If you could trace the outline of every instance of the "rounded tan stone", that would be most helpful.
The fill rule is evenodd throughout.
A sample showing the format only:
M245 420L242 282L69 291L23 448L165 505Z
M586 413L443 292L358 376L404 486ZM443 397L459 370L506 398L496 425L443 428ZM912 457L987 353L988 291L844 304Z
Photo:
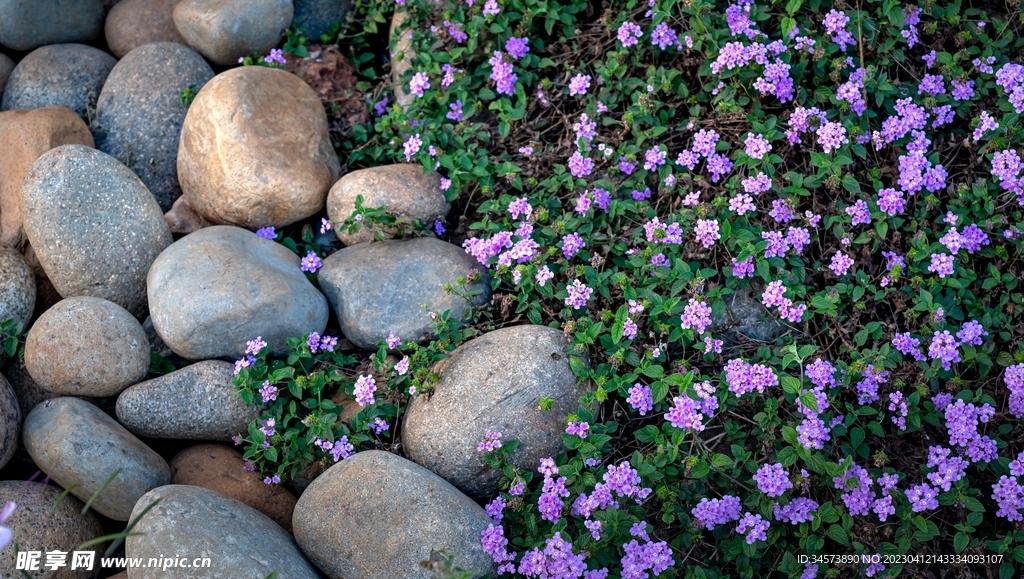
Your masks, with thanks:
M258 472L244 470L245 461L241 452L226 446L214 444L201 444L182 451L170 461L171 475L171 484L189 485L203 487L239 501L263 513L290 532L293 511L297 501L296 497L282 486L264 484L263 479Z
M236 66L238 58L257 53L265 53L276 45L292 21L294 9L292 0L182 0L173 9L173 19L178 31L188 44L214 63L223 66Z
M186 44L176 28L172 16L173 9L180 0L124 0L116 5L109 13L105 22L105 36L112 53L119 59L138 46L156 42L173 42Z
M424 175L422 166L418 164L396 164L358 170L347 174L331 187L327 201L327 212L332 222L341 223L348 219L355 210L357 197L363 195L363 207L383 207L389 212L400 216L404 219L425 222L446 216L450 207L439 187L440 177L434 172ZM346 245L350 245L372 241L377 231L363 226L352 235L339 226L336 230L340 240ZM391 238L388 233L381 231L383 238Z
M22 223L23 210L22 195L22 185L25 176L38 158L51 149L66 144L77 144L94 148L94 138L83 120L69 108L62 106L53 106L37 109L0 112L0 244L19 247L25 242L25 235Z
M311 216L322 209L329 189L339 176L340 165L328 135L326 112L314 91L298 77L279 69L251 66L229 70L215 77L203 87L190 107L183 126L177 163L179 180L186 202L202 217L214 224L233 224L252 229L270 225L281 227Z
M0 505L12 500L17 504L14 512L4 525L13 531L13 537L10 545L0 551L0 573L3 577L41 579L84 579L93 577L105 546L96 546L97 553L93 570L79 569L72 571L67 567L53 571L44 567L45 555L41 558L40 570L24 575L16 567L15 543L23 550L71 552L84 542L103 536L103 528L92 512L82 513L83 503L74 497L66 496L58 503L62 493L60 488L36 482L9 480L0 482Z

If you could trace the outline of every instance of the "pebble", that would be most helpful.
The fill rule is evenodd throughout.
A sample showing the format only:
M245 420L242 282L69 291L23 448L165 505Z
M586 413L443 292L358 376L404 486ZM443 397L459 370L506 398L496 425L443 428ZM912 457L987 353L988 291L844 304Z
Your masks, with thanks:
M57 105L69 107L84 120L88 121L90 110L94 109L104 82L117 62L112 56L94 47L73 43L44 46L33 51L20 61L9 77L0 106L0 110L33 109Z

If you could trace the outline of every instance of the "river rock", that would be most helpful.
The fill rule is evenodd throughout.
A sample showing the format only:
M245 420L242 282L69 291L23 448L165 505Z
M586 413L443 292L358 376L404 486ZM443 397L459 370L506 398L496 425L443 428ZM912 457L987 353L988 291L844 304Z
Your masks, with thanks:
M439 187L440 179L436 173L423 174L422 166L415 164L396 164L357 170L345 175L331 188L327 200L327 212L333 222L340 224L349 218L354 211L357 196L363 195L363 207L384 207L390 212L409 220L418 220L427 223L447 215L450 207ZM374 230L364 227L351 234L340 227L336 229L339 239L347 246L371 241L374 237ZM382 232L385 238L390 237Z
M412 60L417 56L412 46L412 41L409 35L412 31L405 25L409 16L408 11L402 6L397 6L393 15L389 30L391 65L391 82L396 102L403 110L413 103L414 97L405 87L405 74L412 69Z
M28 372L23 360L11 359L4 370L4 374L17 396L19 407L23 410L21 414L23 422L27 415L36 405L48 399L61 397L58 393L47 390L38 385ZM91 397L80 397L89 403L95 400Z
M511 455L513 464L524 470L535 470L541 458L555 456L564 450L561 435L565 428L565 417L577 410L580 398L586 391L570 369L567 344L560 330L543 326L528 325L504 328L487 333L460 346L439 366L440 379L429 397L417 397L411 402L404 419L402 441L407 457L441 476L478 501L488 500L494 496L501 473L486 466L480 459L476 444L485 439L485 431L501 432L505 440L520 440L520 448ZM555 400L551 410L542 411L538 405L544 396Z
M112 70L99 96L94 127L97 148L121 161L135 172L157 200L163 213L168 211L181 193L177 173L177 158L181 129L189 106L182 103L181 91L191 86L197 91L213 77L213 71L201 56L186 46L172 42L148 43L128 53Z
M146 308L146 275L156 256L173 241L158 204L140 179L129 169L108 154L78 145L63 145L42 155L26 176L22 192L24 200L24 226L29 240L45 272L62 296L93 296L113 301L139 318Z
M18 504L14 512L4 525L12 530L13 536L10 547L0 550L0 573L4 577L17 578L26 577L16 567L15 543L23 550L48 551L62 551L68 553L68 566L58 571L53 571L43 567L46 561L45 554L41 557L38 571L28 572L31 579L87 579L93 577L98 567L102 550L96 554L92 572L85 569L70 570L71 552L86 541L103 536L103 528L92 512L82 513L83 503L73 496L66 496L61 500L62 490L47 484L17 480L0 481L0 505L12 500Z
M236 65L239 58L256 53L265 53L276 45L291 22L293 15L293 0L183 0L173 9L173 19L178 31L187 43L215 63L222 66Z
M36 297L36 286L35 277L31 269L21 254L12 248L0 247L0 322L13 319L20 330L27 329L35 307ZM0 359L6 359L6 351L0 354Z
M92 508L102 515L118 521L127 521L138 500L151 489L168 484L171 478L168 464L160 456L96 406L75 397L62 397L43 402L30 412L23 426L25 448L38 467L64 488L74 487L70 492L87 501L115 471L120 471L93 502Z
M455 284L457 277L479 272L482 278L469 287L480 292L472 301L473 305L481 305L488 302L490 295L489 277L483 268L460 248L432 237L421 237L410 240L363 244L346 247L325 259L318 278L321 287L337 314L345 337L362 348L373 349L393 331L404 340L423 341L433 335L433 326L427 310L440 313L450 309L454 318L461 318L471 306L464 299L443 289L444 284Z
M725 315L713 319L712 332L720 333L729 346L735 344L737 339L737 332L745 335L748 339L761 342L772 342L786 331L786 327L776 320L772 318L755 293L750 290L739 290L723 297L727 307Z
M178 32L173 21L172 13L175 6L180 0L123 0L113 7L107 16L104 27L105 37L112 53L120 59L134 49L145 44L160 42L172 42L184 44L184 40Z
M300 269L300 258L279 244L262 238L247 230L229 226L212 226L188 235L173 244L158 257L150 271L148 281L150 311L158 334L174 352L191 361L224 357L239 358L244 354L248 341L260 336L267 342L272 353L279 355L289 352L285 339L313 332L322 333L326 327L329 313L326 299L309 281Z
M140 534L127 537L125 545L126 556L146 559L167 553L169 545L181 553L211 558L212 566L204 569L200 576L207 579L266 578L274 571L279 579L318 579L318 573L304 558L290 535L265 515L247 505L209 489L195 486L173 484L152 490L140 499L131 515L137 516L154 501L160 501L141 521L134 530ZM152 577L145 569L128 568L128 579ZM176 577L196 577L182 570Z
M207 360L190 365L171 373L135 385L123 391L117 399L116 410L118 420L134 434L145 437L196 440L230 441L233 435L247 432L249 423L256 417L260 409L258 405L247 406L236 394L233 382L234 368L232 363L214 360Z
M141 325L131 314L116 304L99 298L80 296L65 299L46 311L33 325L26 340L25 353L26 366L35 381L45 389L64 395L83 396L113 396L146 377L150 362L149 342Z
M294 0L294 15L291 23L303 31L305 36L313 42L319 42L320 36L329 32L334 24L343 22L350 5L349 0Z
M0 12L3 16L0 20L0 43L16 51L30 51L42 46L61 43L93 41L102 33L105 14L104 0L0 0Z
M68 107L88 122L89 111L94 107L104 82L117 62L112 56L96 48L80 44L58 44L38 48L26 56L14 69L3 92L1 110L32 109L58 105Z
M16 452L20 438L22 414L15 391L4 377L0 375L0 468L6 465Z
M294 537L311 562L332 579L427 579L433 575L418 563L430 558L432 551L445 550L460 567L480 573L493 572L493 560L481 548L480 535L492 521L483 509L448 483L424 468L394 454L382 451L364 451L337 463L316 479L299 499L293 517Z
M39 157L51 149L64 144L76 144L90 147L94 146L93 136L81 118L65 106L55 106L38 109L0 112L0 244L21 248L26 240L22 222L23 211L22 188L24 178Z
M0 95L1 97L8 79L15 66L14 61L6 55L0 53Z
M262 475L252 470L245 470L246 463L241 452L230 447L214 444L201 444L184 450L170 461L172 484L204 487L241 502L263 513L290 533L292 526L292 516L297 498L281 486L264 484Z
M178 161L178 174L184 197L195 211L212 223L238 225L252 229L270 225L281 227L313 215L323 208L328 190L340 175L340 166L328 134L326 113L319 99L311 88L295 75L268 67L250 66L230 70L215 77L199 93L189 110L182 130Z
M179 235L187 235L205 227L212 225L201 216L193 210L183 197L180 197L174 201L171 209L164 214L164 218L168 225L172 234Z

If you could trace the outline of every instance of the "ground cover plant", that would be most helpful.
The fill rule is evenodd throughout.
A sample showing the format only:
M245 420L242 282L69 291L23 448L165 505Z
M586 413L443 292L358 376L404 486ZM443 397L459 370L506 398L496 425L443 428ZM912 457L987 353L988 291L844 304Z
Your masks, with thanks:
M723 3L692 1L404 0L412 68L401 85L414 99L406 109L396 106L377 62L357 58L376 120L352 129L344 160L352 167L414 161L441 175L441 186L455 206L447 222L403 224L378 209L320 228L359 227L382 220L412 236L428 230L463 247L491 270L495 303L464 321L436 311L440 338L423 347L391 337L368 359L336 351L336 338L314 335L294 339L287 360L269 360L258 337L237 366L240 394L267 410L237 442L271 485L295 475L311 461L331 464L362 448L392 448L407 399L430 392L434 364L464 340L500 325L531 323L561 327L569 340L573 371L592 388L575 415L566 417L565 452L524 469L506 460L515 443L495 432L480 442L480 459L504 470L501 494L486 508L495 521L480 537L502 575L542 577L1015 577L1024 566L1024 302L1019 283L1024 216L1020 113L1024 111L1019 4L781 1ZM739 332L729 306L749 293L766 308L773 332L760 341ZM312 275L324 255L311 228L298 240L286 240ZM346 424L329 395L340 387L363 408ZM395 5L356 6L372 34ZM341 32L358 52L366 40Z

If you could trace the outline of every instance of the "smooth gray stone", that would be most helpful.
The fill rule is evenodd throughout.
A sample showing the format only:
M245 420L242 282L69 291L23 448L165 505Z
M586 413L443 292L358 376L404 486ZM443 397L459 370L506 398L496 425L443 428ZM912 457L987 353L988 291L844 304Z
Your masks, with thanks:
M182 568L170 569L166 572L142 568L129 568L129 579L139 579L155 577L200 577L207 579L267 578L274 571L278 579L319 579L317 572L303 556L290 535L265 515L243 503L202 487L186 485L167 485L153 490L141 497L132 513L133 518L138 516L153 502L159 500L134 529L139 534L129 536L125 543L125 556L146 559L168 555L169 549L184 556L210 558L211 566L198 572Z
M36 109L51 106L67 106L88 123L90 109L94 108L104 83L116 63L114 57L98 49L80 44L56 44L38 48L24 58L15 68L8 79L0 106L0 110Z
M137 174L157 200L163 212L167 212L181 193L177 173L177 157L181 130L188 108L182 101L180 93L191 85L196 92L214 76L213 71L200 55L184 45L170 42L145 44L133 50L118 62L107 78L97 104L97 117L93 127L97 148L121 161Z
M61 297L92 296L112 301L140 318L146 309L146 276L153 261L173 240L158 204L141 180L129 169L108 154L80 145L64 145L50 150L38 159L26 176L22 189L24 208L23 222L26 233L43 269Z
M445 550L461 568L478 572L474 576L495 571L493 561L483 550L480 541L481 533L492 521L482 508L451 485L429 471L392 453L373 450L359 453L336 464L314 480L298 500L293 516L293 531L297 542L310 561L332 579L429 579L433 573L418 564L430 558L432 551Z
M5 247L0 247L0 321L13 320L20 326L21 330L27 329L35 306L36 298L36 283L34 274L21 254L13 248ZM6 359L6 354L0 354L1 358Z
M422 342L434 335L433 324L427 310L440 314L450 309L454 318L461 318L471 307L466 300L453 293L445 293L443 284L456 285L456 278L479 271L482 280L470 286L481 293L472 298L472 304L478 306L488 302L491 294L488 272L461 248L432 237L421 237L410 240L360 244L344 248L325 259L318 278L321 288L337 314L345 337L364 349L376 349L378 342L387 338L392 331L407 341Z
M0 43L16 51L29 51L42 46L62 43L91 41L99 38L102 32L106 13L104 0L0 0Z
M291 0L183 0L173 9L173 19L179 33L187 43L214 63L223 66L236 66L238 58L257 53L265 53L277 44L292 20L294 7Z
M713 331L724 331L723 338L732 345L736 342L736 332L743 334L751 340L763 342L771 342L786 332L786 327L778 321L772 318L766 309L752 291L737 290L723 298L727 306L727 314L714 320Z
M15 67L14 61L6 55L0 53L0 97L1 97L9 77Z
M520 440L520 446L510 457L519 469L535 471L541 458L555 456L564 450L561 436L565 429L565 417L576 411L586 388L578 382L570 367L566 340L560 330L544 326L526 325L499 329L470 340L452 352L439 369L440 378L429 397L419 396L412 400L404 418L402 440L407 457L442 477L479 502L489 500L496 494L501 473L484 465L476 448L479 441L484 440L486 431L501 432L504 440ZM554 399L554 406L545 412L539 408L542 397Z
M247 406L235 392L233 363L209 360L192 364L174 372L135 385L122 392L117 399L116 410L118 420L134 434L147 437L198 440L230 441L232 436L247 432L249 423L255 419L260 409L259 405Z
M260 336L266 341L271 352L280 355L289 351L285 339L315 332L322 333L326 327L329 313L326 299L309 281L301 270L299 257L276 242L261 238L250 231L232 226L211 226L187 235L166 249L154 262L148 277L149 306L155 329L169 348L186 359L199 360L227 357L237 359L244 355L248 341Z
M0 376L0 468L4 467L10 460L17 450L20 439L22 417L23 415L15 391L5 377Z
M120 471L97 497L91 506L95 511L116 521L128 521L136 502L151 489L169 484L171 475L168 464L155 452L94 405L74 397L63 397L45 401L34 408L28 415L23 428L25 446L36 465L62 487L71 489L72 494L87 501L115 471Z
M300 28L308 39L313 43L319 43L321 35L328 33L334 24L343 22L350 7L350 0L294 0L294 13L291 24Z

